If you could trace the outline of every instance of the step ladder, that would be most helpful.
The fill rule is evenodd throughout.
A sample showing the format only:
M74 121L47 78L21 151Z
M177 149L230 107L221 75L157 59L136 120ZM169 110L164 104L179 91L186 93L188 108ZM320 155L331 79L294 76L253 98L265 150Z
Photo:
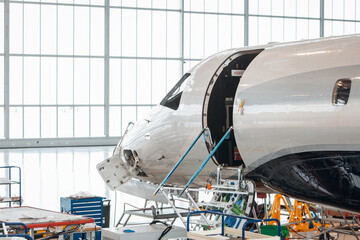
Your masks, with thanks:
M232 125L217 144L213 148L201 165L183 188L171 187L166 187L165 184L178 167L183 161L194 146L202 136L208 137L212 138L209 129L207 128L202 129L195 139L161 183L154 193L154 196L160 192L167 200L169 204L174 210L178 217L186 227L187 220L183 217L174 204L174 199L180 199L184 194L184 198L188 199L189 205L194 211L198 211L200 218L196 221L191 223L202 225L209 225L213 226L219 224L219 219L211 220L211 216L201 213L201 210L209 210L220 209L225 213L231 214L234 207L240 196L242 196L245 202L246 197L246 205L244 201L244 208L241 210L244 215L248 216L252 213L255 194L255 184L251 181L244 181L242 169L238 168L238 176L237 180L226 180L222 179L222 173L221 175L222 168L218 165L217 172L217 178L216 185L211 186L211 189L189 188L192 183L204 168L224 141L229 138L229 137L233 129ZM191 192L199 192L201 191L214 192L214 197L208 202L196 202L192 196ZM225 202L221 200L221 196L226 196L230 196L230 201ZM237 227L242 226L240 218L236 225ZM178 193L180 190L180 194L174 197L174 192Z
M212 157L214 154L224 141L224 140L229 138L230 134L233 129L232 125L225 134L210 153L188 182L182 190L180 194L179 195L180 198L186 190L190 185L196 178L203 169L208 162ZM203 128L199 134L190 146L175 165L155 191L153 195L155 196L165 184L181 163L182 162L193 147L203 135L207 132L209 132L209 128Z

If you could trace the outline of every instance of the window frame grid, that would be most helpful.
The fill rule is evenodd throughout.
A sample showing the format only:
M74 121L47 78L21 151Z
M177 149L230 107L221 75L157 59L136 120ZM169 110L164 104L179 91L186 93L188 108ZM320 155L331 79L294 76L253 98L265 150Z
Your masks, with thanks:
M184 70L185 62L196 62L201 60L201 58L192 58L190 52L189 57L185 57L185 44L187 40L184 38L186 30L191 31L184 26L184 19L188 13L190 16L190 24L192 14L202 14L205 26L205 15L216 15L218 27L219 25L219 16L231 16L231 25L233 25L233 16L239 16L243 17L244 24L243 41L245 46L249 46L249 19L253 17L259 18L280 19L308 20L308 25L312 19L319 22L319 36L324 38L324 26L326 21L330 22L355 23L355 32L356 30L356 23L360 23L355 11L355 19L342 19L330 18L325 17L325 4L334 0L319 0L320 10L319 17L285 16L285 8L282 15L273 15L270 8L270 14L257 14L249 13L249 4L250 0L243 0L244 8L242 13L219 12L219 0L218 3L217 12L205 11L205 0L204 3L204 11L192 11L190 6L190 10L185 10L184 0L180 0L180 9L176 9L168 8L167 1L165 8L154 8L154 4L151 0L151 7L138 7L138 0L135 7L123 6L111 6L109 0L104 0L104 5L92 4L90 0L88 4L82 4L58 3L12 0L0 0L0 2L4 2L4 24L7 29L4 28L4 53L0 53L0 57L4 57L4 104L0 106L4 108L4 140L0 140L0 148L10 146L12 141L17 141L22 144L30 139L14 139L10 138L9 127L10 123L9 114L10 107L22 107L22 136L24 136L24 109L28 107L39 107L40 117L40 141L47 142L47 138L41 138L42 134L41 125L41 111L42 107L56 107L56 141L61 142L66 140L73 139L72 145L76 145L77 139L84 139L88 141L95 139L94 144L100 144L105 139L111 139L111 142L116 143L118 137L111 137L109 133L109 111L110 107L120 107L120 124L122 124L123 111L123 107L135 107L136 111L136 118L139 116L138 107L153 107L157 105L153 101L153 76L152 72L153 66L153 60L159 60L170 61L179 61L183 64L180 70L183 76ZM110 56L110 46L109 25L110 9L120 9L122 17L122 10L136 10L136 17L139 10L150 11L151 19L151 47L153 41L153 24L154 12L165 12L168 20L168 12L175 12L180 13L181 35L180 47L181 51L180 57L168 57L168 40L166 35L165 57L155 57L153 54L153 46L149 57L144 57L138 56L138 47L137 28L136 31L136 51L135 56L122 56L122 44L120 38L120 56ZM41 57L54 57L56 60L56 104L42 104L41 99L41 75L40 73L39 90L40 97L39 104L24 104L24 89L22 91L22 104L10 104L9 72L10 64L10 57L21 57L23 64L25 57L37 57L40 59L39 70L41 74ZM135 60L136 64L135 85L137 89L138 83L138 60L150 60L150 67L151 71L149 75L150 87L150 102L147 104L139 104L136 90L135 104L124 104L121 99L119 104L110 104L109 99L109 63L111 59L124 59ZM41 54L41 15L40 18L40 54L24 54L24 6L27 4L32 4L40 6L40 16L42 10L41 5L56 5L56 54ZM75 65L75 59L82 58L89 59L89 104L75 104L74 93L75 71L72 72L72 83L73 87L72 92L72 104L59 104L58 88L59 84L59 58L72 58L72 69ZM73 138L58 138L59 134L58 111L60 107L70 107L74 109L77 107L89 107L89 137L83 138L74 137L75 133L75 114L73 113ZM58 16L59 6L65 6L72 7L73 15L73 44L72 55L63 55L59 54L59 43ZM75 30L74 26L75 20L75 7L87 7L89 11L89 55L75 55ZM10 4L22 4L23 25L22 30L22 53L9 53L9 24L10 20L9 15ZM104 55L92 55L91 50L91 9L99 8L104 10ZM91 63L92 59L104 59L104 100L103 104L91 104ZM104 107L104 137L91 137L91 111L92 107ZM24 71L22 73L22 88L24 88ZM120 78L120 89L122 89L122 78ZM122 61L120 61L120 70L122 73ZM191 52L191 41L189 41L189 48ZM170 88L165 81L166 89ZM205 54L205 45L203 47L203 54ZM355 0L355 6L360 3ZM205 42L205 29L203 38ZM345 6L344 8L344 18L345 18ZM283 26L283 35L285 30ZM217 43L219 49L219 41ZM136 22L136 29L138 25Z

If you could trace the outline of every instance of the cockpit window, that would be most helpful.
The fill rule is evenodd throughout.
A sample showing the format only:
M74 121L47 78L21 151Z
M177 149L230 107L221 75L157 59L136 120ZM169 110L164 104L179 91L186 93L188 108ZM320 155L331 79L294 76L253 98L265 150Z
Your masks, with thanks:
M179 81L171 90L165 97L161 102L160 105L162 105L170 108L174 110L177 110L179 106L182 93L185 86L186 79L191 75L190 73L186 73Z
M333 105L338 106L342 106L347 104L349 98L351 86L351 80L349 79L341 79L336 82L334 87L332 101Z

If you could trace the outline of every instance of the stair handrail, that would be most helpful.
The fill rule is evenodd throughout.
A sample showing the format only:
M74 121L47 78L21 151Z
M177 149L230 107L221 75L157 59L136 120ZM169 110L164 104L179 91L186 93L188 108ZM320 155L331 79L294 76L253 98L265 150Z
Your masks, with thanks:
M224 141L224 140L228 138L230 134L233 129L233 126L231 126L225 134L217 144L213 150L211 151L206 159L198 169L193 175L186 185L183 189L179 196L177 197L181 197L182 195L185 191L195 179L198 175L203 169L208 162L214 154Z
M200 138L205 132L205 131L209 129L206 127L207 128L203 128L196 138L190 146L178 161L172 169L164 179L160 185L158 187L153 194L154 197L159 191L161 187L163 187L168 180L177 168L185 158L187 155L191 150Z

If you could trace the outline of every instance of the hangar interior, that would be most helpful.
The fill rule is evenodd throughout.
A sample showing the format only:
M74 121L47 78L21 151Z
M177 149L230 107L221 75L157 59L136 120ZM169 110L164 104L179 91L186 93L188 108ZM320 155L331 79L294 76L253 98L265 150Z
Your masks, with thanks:
M347 35L360 33L360 0L0 0L0 182L4 179L4 188L0 183L0 207L19 206L19 197L21 205L60 212L61 198L80 193L98 196L111 200L108 221L110 226L115 226L127 204L143 207L145 200L122 192L112 191L103 180L96 169L97 164L113 155L114 149L131 122L137 122L157 106L178 81L192 68L209 56L227 49ZM225 131L222 126L232 126L233 118L232 114L235 95L239 80L231 75L231 69L244 70L261 51L237 57L219 75L214 86L207 111L206 120L214 141L219 143ZM219 164L237 168L244 162L235 161L237 148L234 135L230 136L215 154ZM10 194L17 196L15 202L1 201ZM18 166L22 172L11 173L7 166ZM19 186L10 187L6 181L16 178ZM267 198L256 197L258 201L274 201L274 195ZM136 216L131 220L142 221L140 217ZM175 223L180 226L179 218Z

